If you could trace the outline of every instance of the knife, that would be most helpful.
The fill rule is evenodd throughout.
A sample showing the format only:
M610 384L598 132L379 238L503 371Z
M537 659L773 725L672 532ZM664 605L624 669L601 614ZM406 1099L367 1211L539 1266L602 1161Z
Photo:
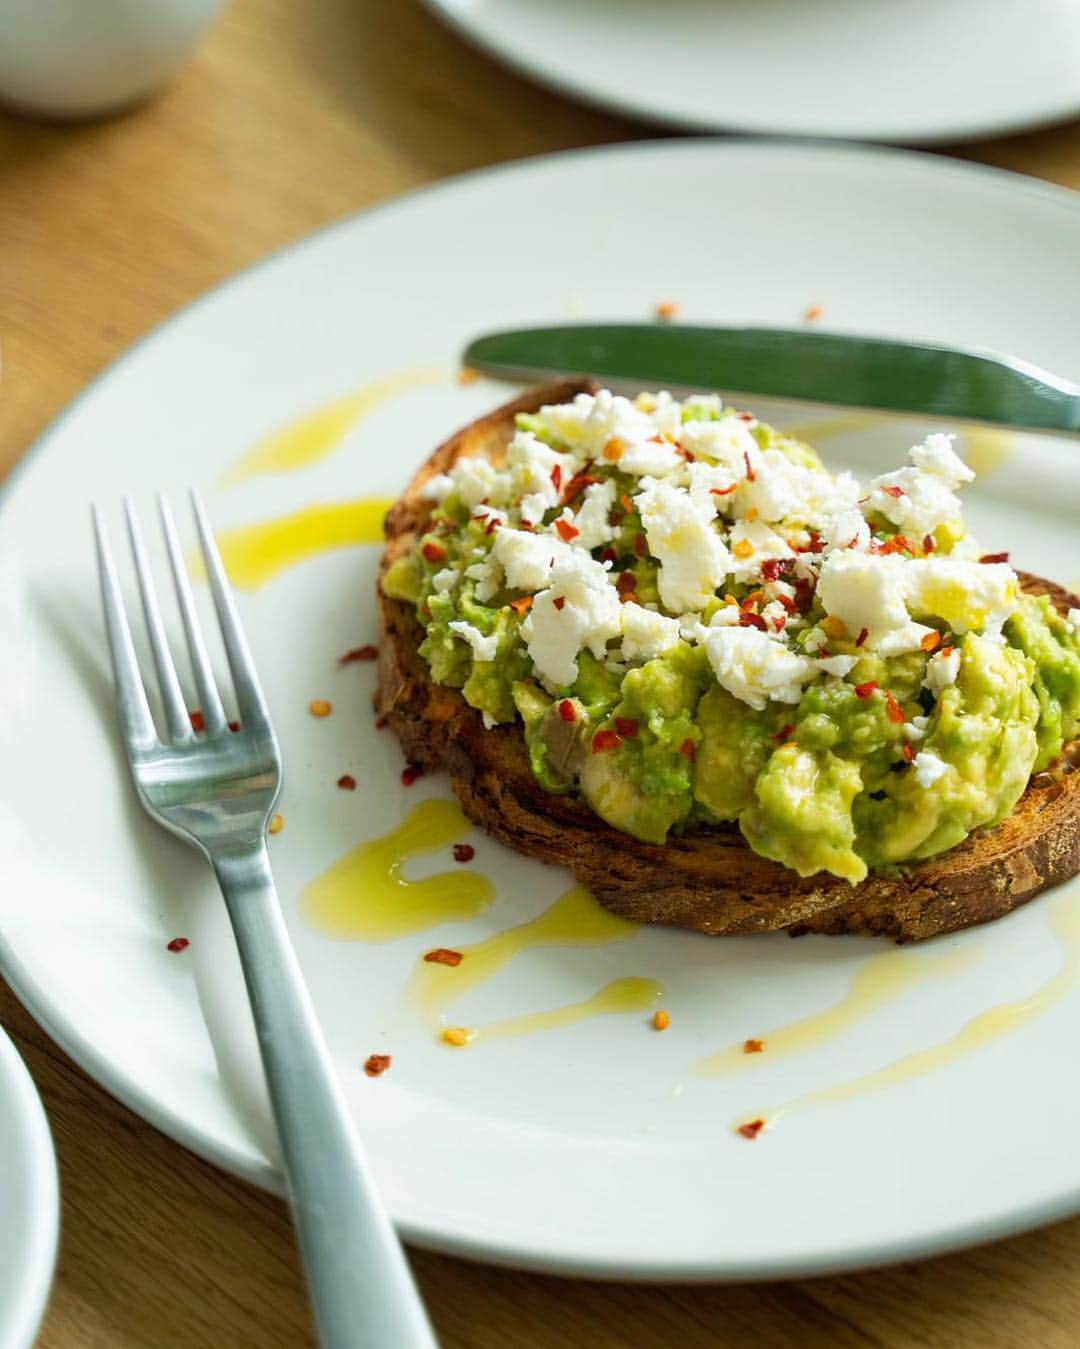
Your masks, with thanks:
M494 377L519 382L566 375L590 376L628 391L661 387L677 391L709 391L840 405L1080 436L1080 386L1019 359L990 352L818 332L762 328L731 328L661 324L593 324L510 330L477 337L466 347L464 365Z

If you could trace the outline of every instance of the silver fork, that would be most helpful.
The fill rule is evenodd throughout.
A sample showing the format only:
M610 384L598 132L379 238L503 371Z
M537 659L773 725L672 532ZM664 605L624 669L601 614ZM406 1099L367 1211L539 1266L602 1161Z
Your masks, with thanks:
M354 1131L287 934L271 872L264 834L282 782L280 751L205 511L192 493L197 530L239 709L240 729L231 733L202 635L172 515L164 498L159 496L161 522L203 719L203 732L194 732L168 643L138 522L130 501L125 501L127 524L165 722L165 734L159 737L149 706L106 533L96 507L93 514L106 627L114 672L120 726L139 800L157 822L201 851L212 865L223 893L239 951L282 1150L289 1195L321 1344L331 1349L432 1349L436 1342L403 1252L379 1198L360 1143Z

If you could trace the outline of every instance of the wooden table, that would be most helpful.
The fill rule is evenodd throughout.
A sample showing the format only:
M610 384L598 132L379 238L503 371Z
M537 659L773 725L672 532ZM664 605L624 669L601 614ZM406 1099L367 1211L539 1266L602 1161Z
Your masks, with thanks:
M448 173L542 152L651 134L642 127L581 108L534 88L463 45L410 0L234 0L205 45L160 101L126 117L72 126L50 126L0 114L0 295L4 372L0 414L0 471L10 468L43 426L102 366L178 306L246 263L332 219ZM61 1053L0 984L0 1017L26 1057L52 1121L61 1167L64 1234L58 1276L40 1342L47 1349L308 1345L313 1339L287 1216L282 1204L197 1160L112 1100ZM1074 1346L1080 1338L1080 1218L1037 1233L966 1254L869 1274L770 1285L700 1288L613 1286L519 1274L417 1253L414 1266L446 1349L528 1349L745 1345ZM965 148L960 154L1080 188L1080 125Z

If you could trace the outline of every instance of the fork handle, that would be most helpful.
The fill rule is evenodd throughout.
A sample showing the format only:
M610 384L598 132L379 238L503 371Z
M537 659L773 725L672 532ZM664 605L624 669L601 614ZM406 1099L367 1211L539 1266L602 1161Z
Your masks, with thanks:
M252 848L212 857L237 942L282 1151L286 1181L321 1345L326 1349L435 1349L436 1341L401 1246L379 1198L362 1146L356 1135L284 923L264 841Z

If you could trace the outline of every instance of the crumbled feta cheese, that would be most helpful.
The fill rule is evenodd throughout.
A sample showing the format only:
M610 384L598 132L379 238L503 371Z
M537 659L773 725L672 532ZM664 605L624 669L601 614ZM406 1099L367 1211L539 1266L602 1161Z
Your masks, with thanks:
M449 592L458 584L461 575L455 568L444 568L435 573L432 578L433 587L436 592L441 594Z
M910 458L915 466L942 479L949 487L954 488L974 480L976 474L952 449L952 436L940 433L935 433L928 436L924 442L910 450Z
M905 571L912 564L896 555L872 555L849 550L840 550L827 555L821 570L817 593L828 614L841 620L853 639L866 630L865 645L887 655L893 655L918 648L923 637L930 629L911 621L906 604Z
M422 500L440 503L451 490L453 486L453 479L447 474L435 474L425 482L420 491L420 496Z
M734 696L759 711L771 700L789 704L799 703L804 687L816 674L815 662L796 654L767 634L751 627L709 628L705 638L705 649L718 682Z
M1012 568L1004 563L981 563L956 559L950 556L910 560L903 564L903 576L908 607L913 615L937 617L946 621L955 632L962 633L973 630L997 634L1019 602L1018 580Z
M714 421L691 421L684 424L679 431L679 439L684 448L700 459L704 458L726 467L741 481L745 476L746 456L751 455L751 462L755 462L759 454L757 442L742 420L733 416Z
M501 584L501 569L496 561L487 560L473 563L465 569L465 577L476 581L475 594L478 601L485 603L495 595Z
M621 471L636 476L664 477L683 467L684 461L672 443L658 440L645 440L629 444L617 462Z
M948 766L942 759L929 750L923 750L917 754L913 762L913 766L915 777L919 785L925 789L930 787L944 775Z
M961 660L961 655L959 649L953 648L946 652L938 652L928 660L924 684L936 698L940 697L945 688L955 683L958 676Z
M457 460L451 471L452 488L470 511L486 499L492 506L503 506L509 498L511 486L510 475L495 468L487 458L481 455L466 455Z
M858 658L850 655L837 655L819 659L818 666L827 673L843 679L856 666Z
M865 507L868 512L877 512L894 524L901 533L909 534L919 539L947 522L958 524L961 514L960 502L943 478L910 466L879 476L871 481Z
M548 501L546 493L529 493L522 498L519 509L521 520L525 523L535 526L540 524L547 510L556 503Z
M497 651L497 638L495 634L487 635L482 634L475 626L465 621L458 620L448 623L449 629L467 641L472 650L475 661L491 661L495 659Z
M1072 607L1067 610L1067 622L1074 627L1080 627L1080 608Z
M715 465L695 460L686 466L689 494L696 507L704 514L714 514L728 509L734 495L733 489L737 481L730 468L724 465Z
M870 529L861 512L857 507L826 516L822 521L820 532L827 552L840 548L848 548L863 551L868 549L871 538Z
M493 557L504 569L507 587L534 593L545 586L556 559L565 556L568 551L567 545L551 535L501 528L495 534L491 552Z
M809 654L814 654L828 645L828 637L820 627L813 627L807 631L803 644L803 649Z
M589 485L585 490L583 503L570 520L580 533L573 541L574 546L588 550L600 547L615 537L616 530L608 523L608 517L614 503L616 486L612 479Z
M580 393L568 404L548 405L541 408L538 417L540 424L557 439L568 445L582 458L597 458L610 440L618 439L627 444L644 441L657 434L657 425L670 420L671 399L664 403L658 396L656 413L649 414L638 408L632 401L601 389L595 395ZM676 405L674 410L677 421L679 413Z
M599 659L606 658L606 642L620 634L622 603L604 567L582 551L571 549L557 561L550 574L548 588L538 593L521 629L530 656L538 673L550 686L570 685L578 676L577 656L586 647Z
M720 606L713 614L709 623L709 627L723 627L738 626L740 622L740 611L738 605L731 603Z
M622 649L625 660L651 660L680 641L681 631L680 620L655 613L631 601L621 605L622 629Z
M712 516L697 508L686 491L661 481L652 483L635 497L635 505L641 514L650 553L660 564L658 583L661 601L670 612L677 613L702 609L723 582L731 566L728 551L712 524Z
M518 430L508 446L507 465L512 477L515 494L519 496L538 495L544 498L548 507L557 505L560 490L555 486L555 477L567 482L575 471L576 463L572 455L560 453L542 441L531 431Z

